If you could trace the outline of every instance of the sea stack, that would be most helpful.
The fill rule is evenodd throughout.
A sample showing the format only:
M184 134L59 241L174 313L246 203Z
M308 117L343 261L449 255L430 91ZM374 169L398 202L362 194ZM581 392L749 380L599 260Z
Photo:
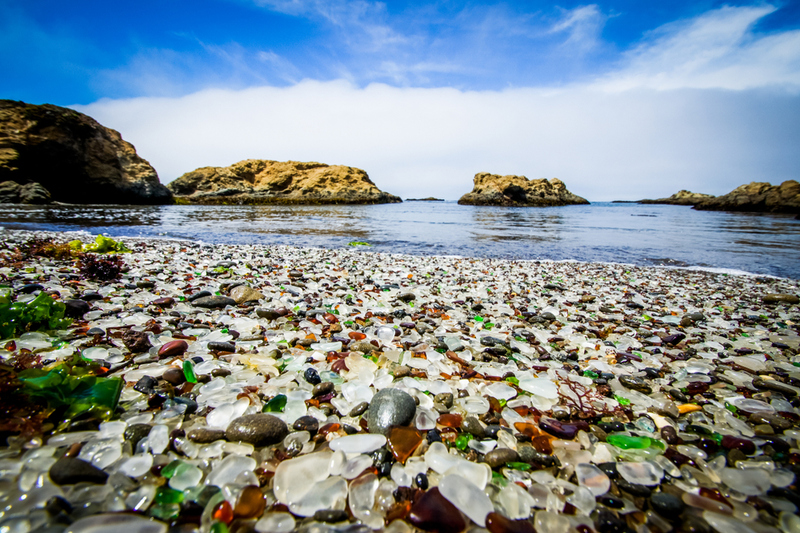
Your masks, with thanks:
M800 183L794 180L787 180L777 187L765 182L753 182L739 187L727 194L703 201L695 205L694 209L703 210L737 211L800 214Z
M568 191L564 183L557 178L528 180L525 176L508 175L503 176L486 173L477 173L474 178L474 187L472 191L464 195L457 202L462 205L523 207L539 207L590 204L587 200Z
M653 199L646 199L640 200L635 203L644 204L656 204L679 205L692 205L692 206L704 201L715 198L713 195L692 192L687 190L681 190L667 198Z
M364 170L347 166L309 162L258 160L251 159L239 162L227 167L202 167L181 176L168 185L178 203L197 204L371 204L398 203L402 201L399 197L382 191L372 182Z
M0 203L48 203L52 201L82 204L161 204L172 203L172 195L160 181L154 168L136 153L134 146L124 140L117 131L104 127L90 117L74 110L53 105L35 105L17 101L0 100Z

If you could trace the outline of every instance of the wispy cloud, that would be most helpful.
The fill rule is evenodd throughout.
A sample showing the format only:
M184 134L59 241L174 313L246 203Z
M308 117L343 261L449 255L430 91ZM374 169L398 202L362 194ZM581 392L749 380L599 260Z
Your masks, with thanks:
M578 50L587 51L601 45L601 33L608 18L596 4L586 6L582 6L571 10L564 10L562 18L549 29L550 33L565 33L567 37L563 44L567 46L575 46Z
M771 34L758 34L753 31L755 23L776 10L773 6L763 5L755 7L724 7L704 14L694 19L668 24L651 33L644 43L623 56L621 69L610 73L600 79L597 85L616 91L644 87L662 90L685 88L716 88L739 90L769 86L779 86L800 89L800 30L792 30Z

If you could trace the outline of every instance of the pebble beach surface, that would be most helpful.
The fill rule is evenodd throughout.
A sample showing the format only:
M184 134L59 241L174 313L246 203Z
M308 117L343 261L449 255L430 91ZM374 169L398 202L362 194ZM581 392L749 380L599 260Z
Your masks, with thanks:
M79 416L44 421L38 434L11 435L0 449L0 531L12 533L316 532L371 531L598 533L655 532L798 533L800 453L800 309L798 280L609 264L497 260L370 253L367 248L333 250L253 245L205 245L181 241L122 239L129 248L120 279L104 282L85 279L72 261L35 257L21 265L0 267L5 293L13 301L28 302L44 291L64 303L74 322L63 329L28 332L0 342L2 364L34 360L51 378L66 361L93 362L97 381L117 395L107 412L85 405ZM88 234L3 231L0 253L7 253L32 238L92 241Z

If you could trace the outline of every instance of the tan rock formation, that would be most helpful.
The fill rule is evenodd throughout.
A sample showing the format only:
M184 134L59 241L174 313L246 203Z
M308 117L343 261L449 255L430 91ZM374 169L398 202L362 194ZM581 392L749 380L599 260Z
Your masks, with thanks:
M765 182L753 182L739 187L727 194L703 201L695 205L694 208L700 210L744 211L757 212L791 213L800 214L800 183L794 180L787 180L777 187Z
M122 139L118 132L102 126L90 117L73 110L52 105L35 105L9 100L0 100L0 182L13 182L23 186L15 197L13 184L5 185L5 201L25 201L26 191L39 190L32 184L39 184L44 190L37 193L34 201L39 202L49 193L51 200L72 203L164 204L171 203L172 197L168 189L160 183L156 172L148 162L137 155L134 147Z
M644 199L636 202L642 204L657 204L680 205L696 205L696 204L709 199L716 198L712 195L692 192L687 190L680 190L679 192L672 195L670 197L657 199Z
M377 189L364 170L351 167L310 162L281 162L266 160L244 160L227 167L204 167L182 175L167 186L175 194L179 203L200 204L373 204L402 202L400 198Z
M462 205L514 206L530 206L534 207L557 206L581 204L590 204L587 200L568 191L562 181L556 178L550 180L542 179L529 180L523 176L508 175L502 176L485 173L477 173L474 178L474 187L472 191L464 195L457 202Z

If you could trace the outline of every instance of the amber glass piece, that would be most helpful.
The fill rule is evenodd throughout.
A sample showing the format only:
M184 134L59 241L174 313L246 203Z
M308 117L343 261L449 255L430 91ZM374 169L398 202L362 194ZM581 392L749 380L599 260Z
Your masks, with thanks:
M540 436L542 433L536 425L531 423L523 422L515 422L514 425L517 431L532 438Z
M434 533L458 533L464 530L467 525L460 512L457 508L440 494L438 487L434 487L423 494L413 505L408 515L408 521L417 528Z
M490 407L490 411L494 413L499 413L503 410L501 409L503 408L498 399L490 396L486 398L489 400Z
M419 446L423 439L423 433L411 427L398 426L391 428L388 438L388 447L398 462L405 464L406 460L410 457Z
M463 421L462 415L457 414L446 413L439 416L436 423L446 427L456 428L460 428Z
M222 500L214 509L212 516L215 520L222 522L226 524L230 524L234 517L233 509L231 505L227 500Z
M536 533L532 525L527 519L519 520L511 520L496 512L490 512L486 518L486 528L492 533Z
M553 451L553 448L551 444L551 440L549 437L542 435L532 438L531 442L534 448L539 452L548 455L552 455Z
M319 428L318 434L324 436L330 433L338 431L341 427L341 425L337 423L330 423L326 424Z
M365 339L366 337L367 336L363 333L354 331L351 331L348 335L349 338L356 341Z
M235 508L234 509L234 515L238 518L242 518L247 519L259 517L266 510L266 501L262 492L258 486L250 485L243 488Z
M390 523L394 520L398 519L405 520L411 508L411 501L406 501L404 502L399 502L392 505L389 509L386 514L386 522Z

